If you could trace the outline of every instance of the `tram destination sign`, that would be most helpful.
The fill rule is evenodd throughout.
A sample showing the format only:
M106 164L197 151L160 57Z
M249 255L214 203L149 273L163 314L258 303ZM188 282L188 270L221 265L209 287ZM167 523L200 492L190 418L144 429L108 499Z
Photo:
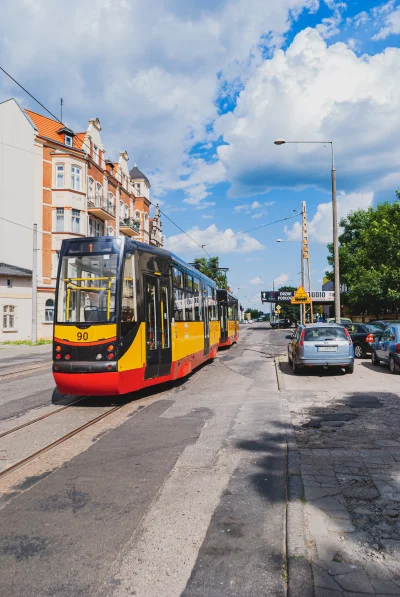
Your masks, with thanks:
M261 302L268 302L272 303L283 302L291 302L292 299L296 291L261 291ZM334 302L334 291L312 291L311 296L312 300L316 302Z

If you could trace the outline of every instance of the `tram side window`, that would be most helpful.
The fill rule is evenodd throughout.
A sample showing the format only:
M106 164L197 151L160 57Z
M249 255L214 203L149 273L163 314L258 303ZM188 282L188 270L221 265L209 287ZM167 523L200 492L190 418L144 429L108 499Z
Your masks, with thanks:
M194 309L194 320L197 321L202 321L202 314L201 295L201 291L200 280L197 278L193 278L193 287Z
M207 302L208 306L209 320L216 320L217 318L216 296L215 289L209 286L207 286Z
M185 274L185 301L186 321L195 321L194 306L193 282L193 278L191 275Z
M136 320L136 290L134 264L134 256L131 254L127 254L125 258L123 277L121 283L122 291L121 320L121 337L126 336L132 328Z
M174 267L172 269L173 284L174 306L174 317L175 321L185 321L185 300L183 285L183 274L178 268Z

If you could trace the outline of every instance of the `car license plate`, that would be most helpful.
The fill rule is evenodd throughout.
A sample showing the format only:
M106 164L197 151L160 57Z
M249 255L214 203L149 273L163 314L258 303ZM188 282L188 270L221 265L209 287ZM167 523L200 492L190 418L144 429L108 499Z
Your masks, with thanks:
M318 347L318 352L335 352L337 351L337 347L328 347L322 346L324 347Z

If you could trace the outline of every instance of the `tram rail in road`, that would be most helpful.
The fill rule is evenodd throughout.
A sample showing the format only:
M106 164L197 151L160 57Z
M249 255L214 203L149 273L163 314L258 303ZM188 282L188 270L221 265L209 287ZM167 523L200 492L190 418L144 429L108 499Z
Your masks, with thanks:
M112 408L106 412L87 422L44 447L0 472L0 479L1 479L34 460L40 456L61 444L88 428L122 408L126 403L119 405ZM61 408L56 411L49 413L50 415L59 412L70 405ZM46 417L46 415L31 422L32 423L36 422ZM17 427L9 432L11 433L17 431ZM30 423L20 426L20 428L27 426ZM79 400L82 400L86 397L83 397ZM8 433L2 434L7 435Z

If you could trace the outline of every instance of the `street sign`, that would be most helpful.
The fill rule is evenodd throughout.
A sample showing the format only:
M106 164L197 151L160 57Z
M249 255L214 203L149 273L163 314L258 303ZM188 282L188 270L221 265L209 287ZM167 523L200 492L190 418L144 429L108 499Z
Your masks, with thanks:
M261 301L264 302L272 302L270 303L282 302L286 303L291 302L295 294L295 291L261 291ZM333 303L335 296L334 291L312 291L311 296L313 302L318 303Z
M291 301L292 304L309 304L311 301L309 296L302 286L299 286L293 297Z
M279 313L280 313L281 309L281 307L282 306L278 305L276 307L276 312Z

